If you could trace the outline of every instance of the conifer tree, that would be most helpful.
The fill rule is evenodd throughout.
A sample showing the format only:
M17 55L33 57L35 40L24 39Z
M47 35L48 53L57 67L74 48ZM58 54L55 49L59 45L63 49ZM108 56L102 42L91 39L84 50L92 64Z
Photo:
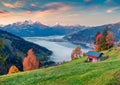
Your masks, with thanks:
M0 39L0 65L3 64L6 59L4 55L2 50L4 47L4 43L2 39Z

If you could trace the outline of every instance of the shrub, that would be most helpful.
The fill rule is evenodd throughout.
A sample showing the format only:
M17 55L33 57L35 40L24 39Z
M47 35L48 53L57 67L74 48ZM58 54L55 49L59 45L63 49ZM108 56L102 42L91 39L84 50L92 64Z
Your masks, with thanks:
M19 72L19 69L14 65L12 65L9 70L8 74L11 74Z

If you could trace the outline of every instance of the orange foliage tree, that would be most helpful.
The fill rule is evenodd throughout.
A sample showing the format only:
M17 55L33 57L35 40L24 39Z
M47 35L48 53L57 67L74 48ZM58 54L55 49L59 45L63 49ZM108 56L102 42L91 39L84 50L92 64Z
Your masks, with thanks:
M11 74L19 72L19 69L14 65L12 65L9 70L8 74Z
M108 30L108 27L106 27L106 28L101 35L99 32L96 34L94 45L95 45L94 50L95 51L97 52L109 49L113 47L114 45L114 38L113 33Z
M71 56L71 58L72 60L77 59L79 59L77 58L84 56L82 54L81 47L79 45L72 51Z
M102 35L99 31L96 35L94 43L94 50L95 52L99 52L100 50L100 45L99 45L101 37L102 37Z
M23 67L24 71L26 71L36 69L39 67L39 62L34 54L33 49L29 49L31 50L28 50L27 55L28 56L23 59Z
M112 32L108 31L107 30L108 35L107 33L106 39L106 43L108 47L107 46L108 49L114 46L114 37Z

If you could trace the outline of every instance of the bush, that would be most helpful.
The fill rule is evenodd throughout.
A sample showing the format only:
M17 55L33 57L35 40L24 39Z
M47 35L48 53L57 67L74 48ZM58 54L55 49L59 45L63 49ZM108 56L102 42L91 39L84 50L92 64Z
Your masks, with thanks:
M19 72L19 69L14 65L12 65L9 70L8 74L11 74Z

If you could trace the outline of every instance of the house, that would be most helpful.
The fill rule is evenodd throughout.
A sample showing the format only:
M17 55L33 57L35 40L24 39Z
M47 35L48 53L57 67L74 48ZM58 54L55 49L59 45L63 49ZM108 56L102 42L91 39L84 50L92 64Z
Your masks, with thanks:
M99 52L96 52L90 51L87 53L88 58L87 59L88 62L95 62L100 61L103 53Z

